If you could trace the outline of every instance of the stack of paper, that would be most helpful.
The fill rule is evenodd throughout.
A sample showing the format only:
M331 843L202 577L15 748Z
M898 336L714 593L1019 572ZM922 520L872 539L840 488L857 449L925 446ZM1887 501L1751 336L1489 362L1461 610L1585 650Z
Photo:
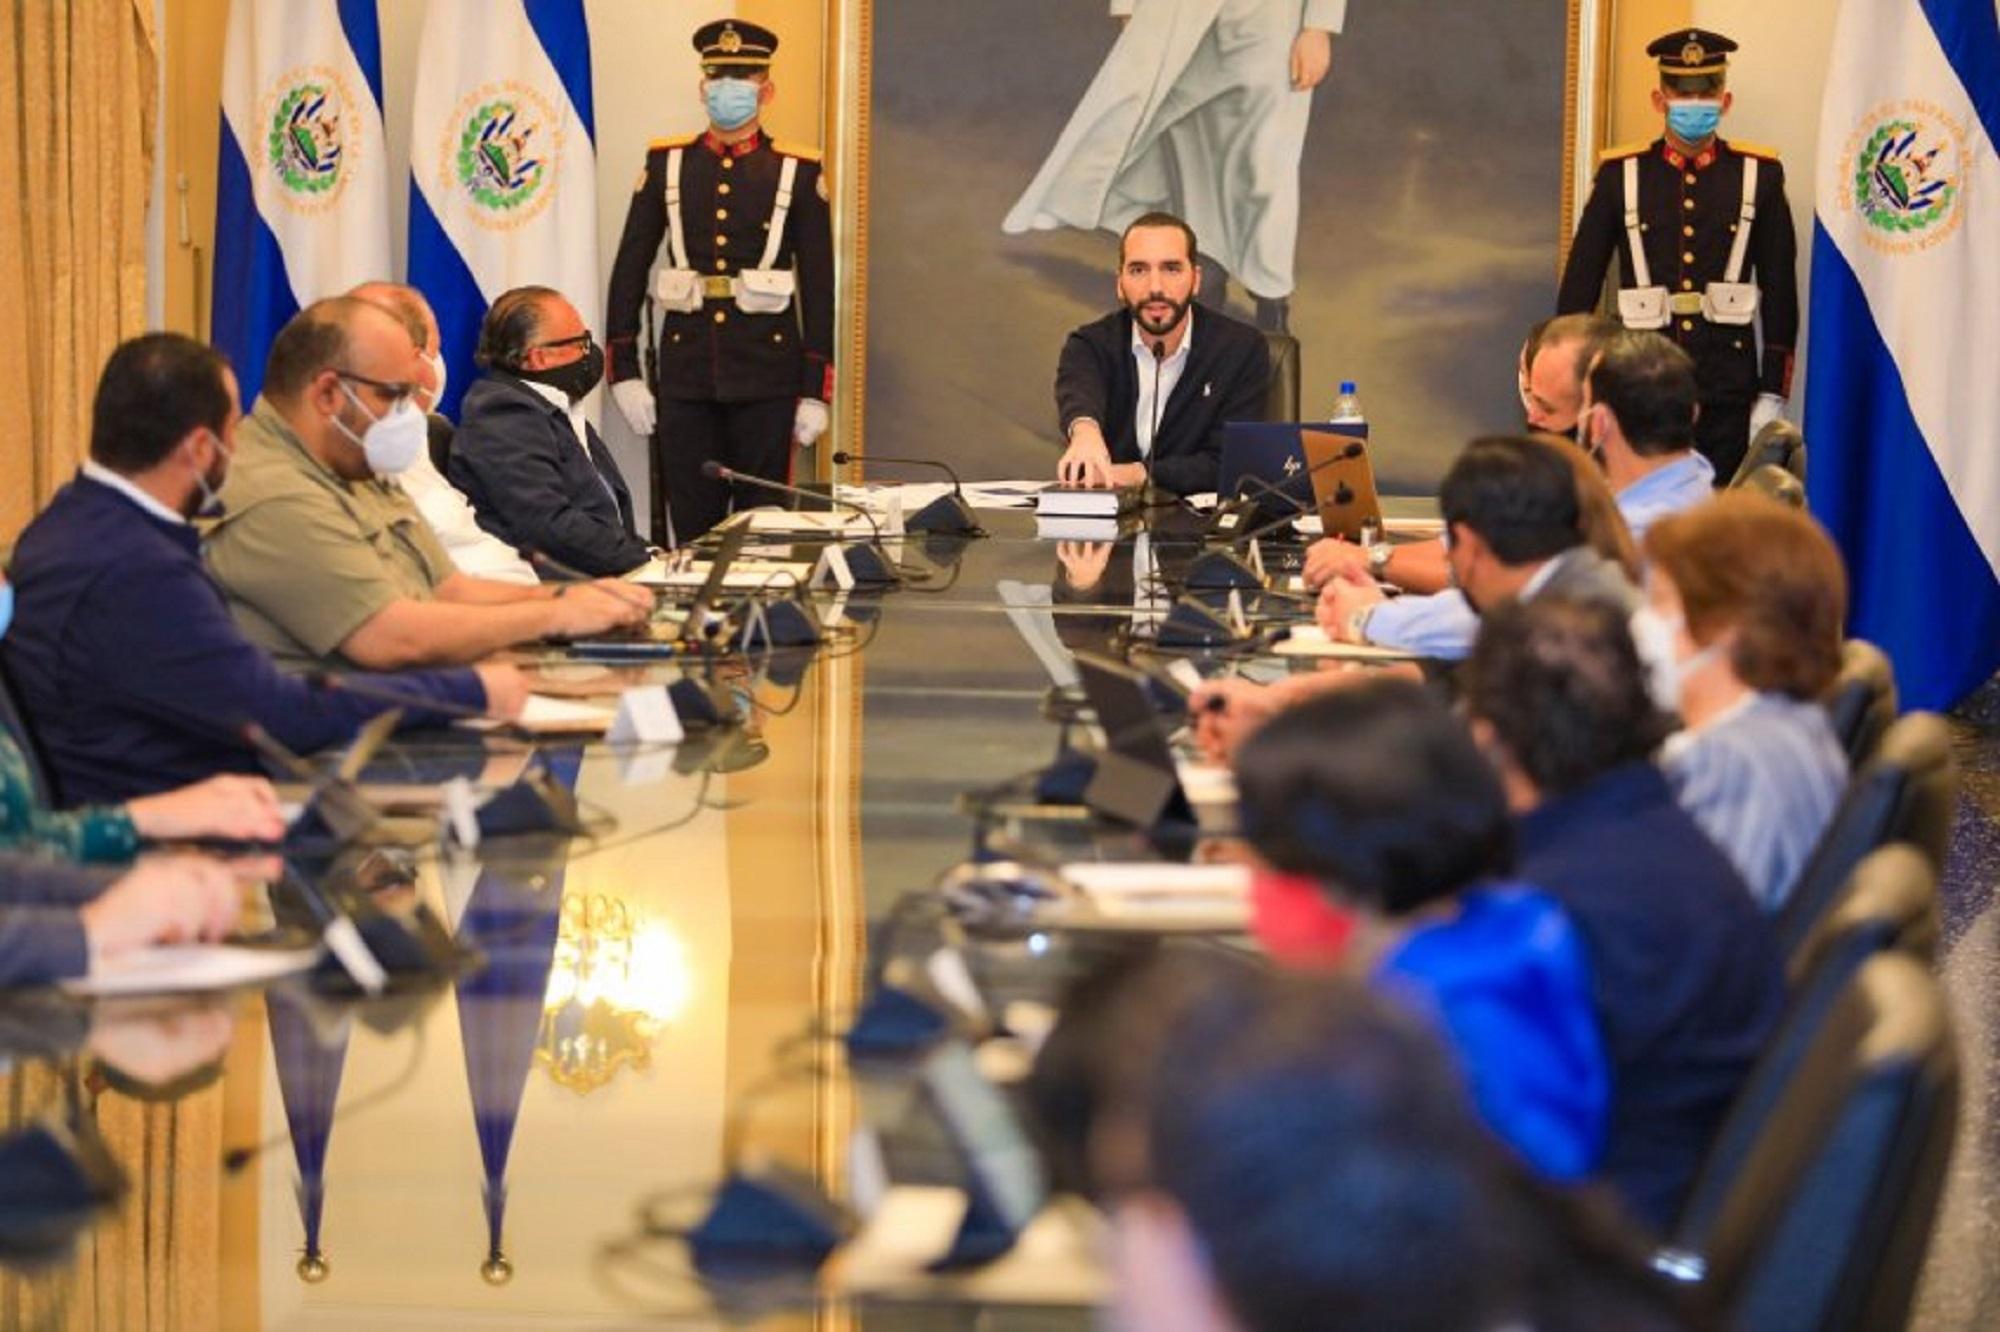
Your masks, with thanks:
M1360 661L1390 662L1411 660L1412 654L1401 650L1369 644L1351 644L1332 639L1316 623L1291 626L1290 636L1276 645L1273 651L1277 656L1318 657Z
M788 592L805 583L812 573L813 565L807 562L752 560L737 560L724 574L723 585L726 590ZM706 581L710 567L704 564L684 569L670 568L662 560L654 560L625 576L628 580L647 586L675 589L699 589Z
M1075 517L1038 515L1036 521L1036 537L1043 540L1115 543L1121 533L1121 523L1117 517Z
M523 729L540 734L602 734L610 727L614 714L610 708L575 700L533 693L527 696L522 712L513 724Z
M1116 863L1082 862L1063 865L1061 875L1087 898L1100 916L1107 918L1171 920L1191 916L1219 927L1237 926L1248 918L1249 867L1241 864L1187 865L1162 862L1136 862Z
M1038 493L1036 504L1037 518L1117 518L1122 508L1123 492L1117 490L1070 487L1049 487Z

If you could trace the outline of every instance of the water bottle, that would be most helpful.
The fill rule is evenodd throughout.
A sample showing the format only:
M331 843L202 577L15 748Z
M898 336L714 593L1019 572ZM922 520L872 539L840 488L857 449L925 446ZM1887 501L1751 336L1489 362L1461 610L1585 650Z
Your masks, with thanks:
M1332 424L1351 424L1365 426L1366 420L1354 381L1343 381L1339 387L1339 392L1330 419Z

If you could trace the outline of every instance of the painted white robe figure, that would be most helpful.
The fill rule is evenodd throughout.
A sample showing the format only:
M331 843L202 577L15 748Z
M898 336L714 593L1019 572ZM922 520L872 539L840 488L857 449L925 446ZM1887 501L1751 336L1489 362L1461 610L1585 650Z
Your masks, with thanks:
M1302 52L1311 52L1312 34L1338 34L1344 23L1347 0L1111 0L1111 14L1130 18L1042 167L1002 224L1006 233L1067 227L1118 231L1142 213L1162 208L1185 218L1200 237L1201 247L1244 286L1262 307L1292 293L1300 208L1300 162L1314 84L1325 74L1325 38L1317 67L1298 68Z

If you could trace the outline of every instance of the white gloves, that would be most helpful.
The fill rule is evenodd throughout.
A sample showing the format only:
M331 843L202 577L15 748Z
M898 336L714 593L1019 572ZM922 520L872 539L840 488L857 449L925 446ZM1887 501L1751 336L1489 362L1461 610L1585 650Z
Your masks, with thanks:
M793 438L802 447L812 447L825 433L830 423L830 415L828 404L818 399L810 398L801 398L798 403L794 425Z
M636 434L643 438L651 438L656 425L656 409L654 397L641 377L615 382L611 387L613 398L622 415Z
M1753 441L1764 427L1781 416L1785 400L1772 393L1764 393L1759 395L1752 408L1749 419L1748 438Z

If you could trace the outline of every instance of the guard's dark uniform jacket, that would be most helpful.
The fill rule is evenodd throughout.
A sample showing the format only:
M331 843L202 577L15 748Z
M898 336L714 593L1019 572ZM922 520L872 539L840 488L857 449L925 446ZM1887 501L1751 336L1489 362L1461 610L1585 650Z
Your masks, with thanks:
M613 383L643 374L644 306L652 296L654 261L668 268L668 161L680 150L679 197L685 264L703 281L699 308L688 312L656 308L658 426L653 439L655 539L661 538L661 491L671 499L677 534L684 541L713 525L727 511L728 488L700 476L700 464L709 459L776 481L788 478L793 407L801 396L831 401L834 326L833 255L827 189L817 155L776 145L761 133L727 146L712 133L652 142L632 199L610 279L606 332ZM794 272L795 296L777 312L746 313L730 290L728 279L763 266L785 161L796 161L789 205L770 270Z
M1759 392L1788 397L1799 323L1795 235L1780 162L1770 148L1717 138L1699 156L1685 157L1663 139L1611 149L1604 156L1572 244L1558 293L1558 314L1595 311L1612 257L1618 259L1620 288L1639 286L1627 239L1625 181L1627 158L1637 162L1638 224L1652 285L1667 289L1671 321L1659 330L1687 350L1695 362L1702 400L1696 442L1715 467L1719 485L1728 482L1745 452L1750 411ZM1714 323L1699 309L1699 298L1710 283L1723 282L1742 217L1745 158L1757 160L1754 213L1740 281L1756 284L1764 347L1760 365L1755 323Z

